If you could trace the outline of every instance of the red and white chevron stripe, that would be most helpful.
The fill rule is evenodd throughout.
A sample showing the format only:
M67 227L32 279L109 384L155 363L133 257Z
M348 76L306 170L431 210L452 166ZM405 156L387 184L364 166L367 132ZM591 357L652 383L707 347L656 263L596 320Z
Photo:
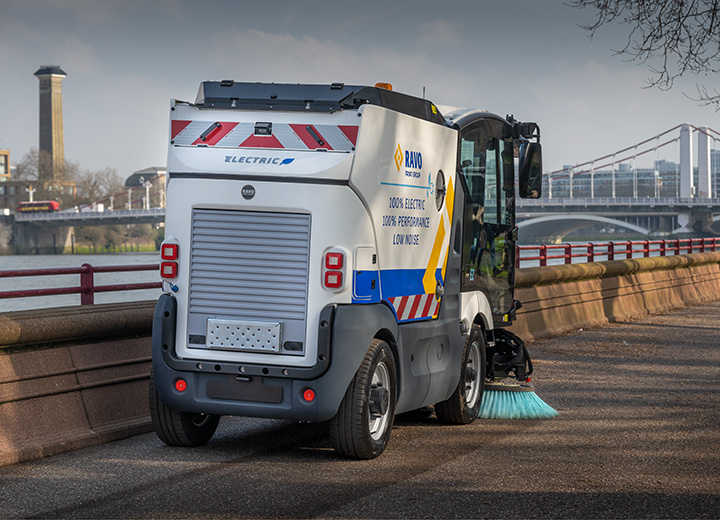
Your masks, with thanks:
M173 120L171 126L171 143L178 146L190 146L205 145L211 147L237 147L306 150L322 149L340 151L351 151L357 143L358 126L344 125L317 125L272 123L272 135L255 135L255 122L226 122Z
M424 294L420 295L414 295L389 298L388 301L394 308L399 321L403 321L429 317L433 317L437 314L439 306L439 301L435 299L435 294Z

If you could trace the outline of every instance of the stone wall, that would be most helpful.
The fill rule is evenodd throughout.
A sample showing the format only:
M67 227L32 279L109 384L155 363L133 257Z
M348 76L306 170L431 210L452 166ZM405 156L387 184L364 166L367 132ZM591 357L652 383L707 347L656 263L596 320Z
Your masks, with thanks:
M151 430L147 399L147 381L150 371L151 324L154 302L100 305L0 314L0 465L11 464L130 436ZM524 269L517 272L517 298L525 304L511 330L525 339L535 339L709 301L720 298L720 252L689 255Z
M513 332L526 339L538 339L583 328L603 325L609 322L628 320L650 314L662 313L672 309L720 299L720 252L684 255L520 269L516 278L516 298L524 304L512 328Z
M147 404L147 381L150 370L150 333L154 301L128 304L113 304L0 314L0 465L12 464L74 449L103 443L150 431L150 419Z

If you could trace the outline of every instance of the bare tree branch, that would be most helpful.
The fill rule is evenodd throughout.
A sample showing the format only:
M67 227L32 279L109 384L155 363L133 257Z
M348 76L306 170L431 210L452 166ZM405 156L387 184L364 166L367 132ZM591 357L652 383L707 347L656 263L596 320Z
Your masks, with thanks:
M714 75L720 73L720 0L569 0L568 5L575 8L588 9L595 12L595 22L580 26L589 32L590 37L594 37L602 27L616 23L629 26L629 30L625 45L614 52L630 61L647 65L652 75L648 80L648 87L670 90L677 79L687 75L704 76ZM720 94L715 88L711 91L701 85L697 87L698 98L689 98L707 106L713 106L720 112Z

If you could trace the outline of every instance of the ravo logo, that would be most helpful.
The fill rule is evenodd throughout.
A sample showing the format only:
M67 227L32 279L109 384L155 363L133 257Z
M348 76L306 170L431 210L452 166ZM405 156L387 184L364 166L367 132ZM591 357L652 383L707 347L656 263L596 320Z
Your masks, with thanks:
M423 164L423 160L422 153L418 151L408 150L403 150L399 144L398 144L394 154L395 165L399 173L404 171L404 176L412 178L420 178Z
M405 168L417 170L422 170L422 156L421 152L415 151L405 150Z

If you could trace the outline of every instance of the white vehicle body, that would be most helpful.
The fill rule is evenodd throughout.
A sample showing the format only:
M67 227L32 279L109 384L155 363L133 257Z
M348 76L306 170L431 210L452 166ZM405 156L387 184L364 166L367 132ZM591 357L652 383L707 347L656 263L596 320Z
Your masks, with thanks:
M509 322L513 314L512 283L514 214L511 196L492 207L500 219L512 213L512 219L490 233L493 263L504 257L504 269L482 262L477 236L466 235L473 214L468 192L480 170L484 179L491 163L464 174L461 166L480 156L471 144L487 141L487 136L463 143L457 125L445 120L430 102L370 87L216 83L204 82L195 104L172 100L163 271L165 295L159 301L154 321L153 361L157 403L178 414L237 415L335 421L371 344L382 344L384 364L368 383L367 397L372 457L384 450L393 414L448 400L462 383L470 326L490 332L496 319ZM491 114L454 114L455 120L490 121L499 137L481 153L498 158L494 167L499 169L501 148L513 144L506 131L513 125ZM504 273L503 289L475 288L481 270ZM499 181L474 191L500 190ZM369 458L356 450L342 448L344 454Z

